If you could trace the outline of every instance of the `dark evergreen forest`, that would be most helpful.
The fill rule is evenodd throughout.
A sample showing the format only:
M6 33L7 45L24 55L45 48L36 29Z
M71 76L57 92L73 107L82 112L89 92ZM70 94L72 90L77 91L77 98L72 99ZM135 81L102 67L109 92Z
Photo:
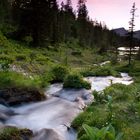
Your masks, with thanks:
M0 14L1 26L1 30L9 30L8 34L6 31L6 36L13 39L21 41L26 37L30 37L31 41L30 45L34 47L47 47L49 44L54 45L58 43L65 42L71 42L76 41L81 47L85 47L98 48L100 54L101 53L106 52L111 49L116 48L114 47L120 43L117 42L121 39L119 37L107 28L107 26L102 24L97 21L94 21L90 19L86 5L86 0L77 0L77 9L76 11L73 9L71 0L68 0L64 3L63 1L60 6L56 0L1 0L0 5ZM4 29L2 28L4 24Z

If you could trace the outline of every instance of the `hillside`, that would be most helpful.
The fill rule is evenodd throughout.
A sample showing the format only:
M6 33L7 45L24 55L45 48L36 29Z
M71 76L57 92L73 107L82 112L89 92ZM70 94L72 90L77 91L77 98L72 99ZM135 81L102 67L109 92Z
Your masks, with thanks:
M125 28L122 27L122 28L113 29L112 31L113 31L117 34L123 37L127 36L128 32Z

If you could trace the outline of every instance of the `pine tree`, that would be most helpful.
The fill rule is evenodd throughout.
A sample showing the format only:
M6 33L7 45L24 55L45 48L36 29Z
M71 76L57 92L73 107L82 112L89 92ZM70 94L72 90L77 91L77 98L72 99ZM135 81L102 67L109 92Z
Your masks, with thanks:
M130 43L129 48L130 46L129 57L129 65L131 65L132 55L132 49L134 46L134 28L135 24L134 26L135 17L135 13L136 9L135 4L134 2L130 13L132 14L132 15L131 19L129 23L130 27L129 26L130 32L129 30Z
M73 27L75 22L75 13L74 15L73 10L71 0L67 0L65 6L63 2L61 5L61 8L59 20L61 31L62 41L66 42L70 40L69 39L73 36L73 30L71 30L75 27Z
M0 24L5 23L3 22L8 22L10 18L10 4L8 0L0 0Z
M57 31L57 20L58 6L56 0L47 0L49 1L43 0L15 0L13 3L13 8L16 12L15 11L14 16L18 11L19 13L19 28L17 32L18 32L18 37L22 38L27 35L31 35L33 39L33 45L35 46L42 45L46 42L49 43L53 42L57 42L57 36L58 38Z
M80 45L83 46L93 47L97 46L102 52L105 52L110 48L105 46L110 46L111 42L110 44L109 38L110 36L109 31L107 28L103 28L101 24L94 22L88 17L88 13L86 5L86 0L79 0L78 3L77 17L76 19L76 15L73 11L71 0L67 0L65 5L62 1L61 6L59 10L58 5L56 0L14 0L12 5L13 7L13 13L18 29L15 34L16 38L16 39L20 40L26 36L31 36L33 40L32 45L35 46L47 46L50 44L55 44L61 42L68 42L74 39L74 40L78 40Z
M78 36L80 45L85 46L86 46L86 37L89 36L85 33L88 33L87 23L88 19L87 21L88 17L88 13L87 8L85 2L87 1L83 0L79 0L78 3L78 11L77 24Z
M66 3L65 7L65 11L70 12L72 12L73 11L72 4L71 0L67 0Z
M87 8L85 2L86 4L86 0L79 0L78 3L78 19L87 20L88 14Z

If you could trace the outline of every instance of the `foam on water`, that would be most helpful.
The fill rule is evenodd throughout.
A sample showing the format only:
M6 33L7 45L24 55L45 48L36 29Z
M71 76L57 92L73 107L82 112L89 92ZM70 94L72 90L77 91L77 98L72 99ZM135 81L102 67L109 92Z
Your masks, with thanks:
M119 77L108 76L104 77L89 77L85 78L86 80L90 82L92 86L91 89L93 90L100 91L104 90L104 89L112 84L119 83L123 84L128 85L132 84L133 82L132 78L126 73L121 73L121 77L117 78Z

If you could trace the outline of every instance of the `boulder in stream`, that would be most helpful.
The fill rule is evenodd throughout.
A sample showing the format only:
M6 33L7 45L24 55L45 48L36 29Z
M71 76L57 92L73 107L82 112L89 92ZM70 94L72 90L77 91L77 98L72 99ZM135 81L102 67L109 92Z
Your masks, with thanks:
M11 88L7 88L2 90L0 90L0 100L4 101L1 103L12 106L15 105L17 105L22 103L26 103L36 101L40 101L45 99L45 95L39 90L38 89L26 88L16 88L18 87L14 88L15 87Z
M33 135L33 132L31 130L27 129L21 129L11 126L4 126L4 125L0 127L0 140L30 140Z
M12 110L5 106L1 104L0 105L0 121L4 122L5 121L10 117L8 116L14 115L14 112Z
M35 134L35 136L30 140L65 140L62 136L57 133L54 129L43 129L41 130Z

